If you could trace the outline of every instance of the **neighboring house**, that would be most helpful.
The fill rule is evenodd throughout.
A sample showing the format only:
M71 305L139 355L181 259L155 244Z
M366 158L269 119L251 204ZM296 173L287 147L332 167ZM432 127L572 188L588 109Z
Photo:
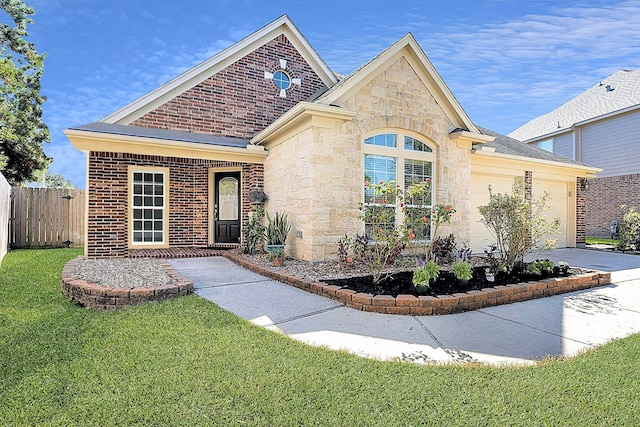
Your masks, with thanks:
M587 235L603 237L609 235L608 226L612 220L621 221L620 205L640 206L640 70L621 70L611 75L551 112L535 118L508 135L524 142L593 166L603 169L596 179L589 179L586 194L587 211L586 228Z
M87 257L136 256L158 249L169 254L172 248L236 245L242 240L242 229L253 208L248 193L262 189L268 196L267 212L286 211L293 226L287 242L289 255L309 261L336 258L339 238L364 232L365 226L359 216L359 207L365 201L364 176L377 180L396 180L402 187L430 178L433 192L422 204L449 203L457 208L451 224L441 227L441 233L454 233L458 241L480 252L491 240L479 217L477 207L487 202L489 184L496 191L509 191L515 177L524 178L531 193L553 192L554 214L561 217L560 246L575 246L584 242L583 203L575 190L595 169L475 126L438 74L410 33L346 78L333 73L285 15L222 52L97 123L67 129L65 133L76 148L87 153Z

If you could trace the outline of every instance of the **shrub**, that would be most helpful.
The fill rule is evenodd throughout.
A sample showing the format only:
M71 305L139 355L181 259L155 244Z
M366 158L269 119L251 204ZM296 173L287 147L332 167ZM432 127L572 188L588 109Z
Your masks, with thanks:
M619 228L620 241L617 246L617 249L624 251L632 248L639 249L640 243L640 214L637 210L637 208L632 206L628 207L625 205L620 205L621 210L626 211L623 216L623 223Z
M265 214L264 207L260 205L255 206L251 215L244 228L244 241L242 249L242 252L246 254L254 254L258 247L262 242L265 229L263 221Z
M455 238L453 234L449 234L448 236L444 237L439 237L434 240L431 251L434 257L442 262L447 262L451 261L454 257L456 249L456 243Z
M429 287L430 282L438 278L440 269L437 263L432 260L428 260L430 261L425 261L423 265L414 269L413 273L412 282L413 286L424 286Z
M268 245L284 245L286 241L286 238L291 229L291 224L288 222L287 215L283 213L276 212L274 217L270 217L268 213L266 213L267 225L264 232L264 236Z
M548 221L545 214L550 208L548 204L551 196L546 192L540 197L527 200L525 196L524 183L522 178L516 178L511 193L499 194L493 194L489 185L489 204L479 207L482 221L496 240L496 245L502 259L509 267L513 267L517 262L522 263L526 254L533 249L539 250L555 248L558 242L550 237L559 230L560 222L559 217Z
M470 280L472 276L472 272L471 265L466 261L460 260L456 260L451 264L452 271L456 278L463 281Z

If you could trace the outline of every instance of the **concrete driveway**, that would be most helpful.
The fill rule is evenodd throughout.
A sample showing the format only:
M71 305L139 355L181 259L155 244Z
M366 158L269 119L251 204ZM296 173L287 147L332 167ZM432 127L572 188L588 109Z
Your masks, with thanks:
M396 359L425 363L436 362L481 362L493 364L528 364L549 356L571 356L619 338L640 332L640 257L581 249L562 249L543 253L538 257L567 262L573 266L612 272L612 284L597 288L458 314L439 316L414 316L381 314L357 311L332 300L277 282L247 270L222 257L174 259L168 260L179 273L193 281L198 295L241 317L264 327L279 331L308 344L343 350L359 355L383 360Z

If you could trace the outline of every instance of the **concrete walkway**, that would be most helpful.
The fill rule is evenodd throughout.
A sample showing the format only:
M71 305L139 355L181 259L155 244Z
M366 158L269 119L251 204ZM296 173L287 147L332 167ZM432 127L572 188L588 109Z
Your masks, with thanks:
M357 311L332 300L274 281L245 269L222 257L176 259L168 260L178 272L194 282L197 294L227 310L266 328L279 331L308 344L346 350L354 354L383 360L396 359L426 363L475 361L493 364L529 364L548 356L570 356L616 339L640 332L640 256L617 254L581 249L563 249L539 255L557 261L567 261L570 265L612 272L612 285L458 314L439 316L417 316L389 315Z

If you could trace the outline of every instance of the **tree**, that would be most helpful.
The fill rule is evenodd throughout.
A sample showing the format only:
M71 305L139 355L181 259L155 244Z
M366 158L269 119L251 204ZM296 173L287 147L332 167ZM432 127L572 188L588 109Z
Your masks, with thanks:
M66 179L61 175L56 173L52 173L47 170L41 170L34 173L35 182L29 183L26 185L29 187L35 186L36 187L52 188L67 189L76 189L77 187L70 181Z
M0 0L0 7L14 23L13 27L4 22L0 22L0 170L9 182L14 185L34 179L35 172L47 168L51 161L44 153L43 143L49 141L49 131L42 118L42 105L46 99L40 93L44 55L37 52L33 44L24 39L28 35L26 26L34 21L29 17L34 14L34 9L28 6L20 0Z
M491 191L491 186L489 186L489 204L478 207L480 213L483 217L481 221L487 228L495 239L496 246L504 262L511 268L517 263L522 263L526 254L532 250L555 249L557 245L557 239L550 238L560 229L560 218L547 219L545 214L550 210L549 202L551 196L545 191L541 196L528 200L525 196L525 188L522 178L515 178L511 193L496 194Z

